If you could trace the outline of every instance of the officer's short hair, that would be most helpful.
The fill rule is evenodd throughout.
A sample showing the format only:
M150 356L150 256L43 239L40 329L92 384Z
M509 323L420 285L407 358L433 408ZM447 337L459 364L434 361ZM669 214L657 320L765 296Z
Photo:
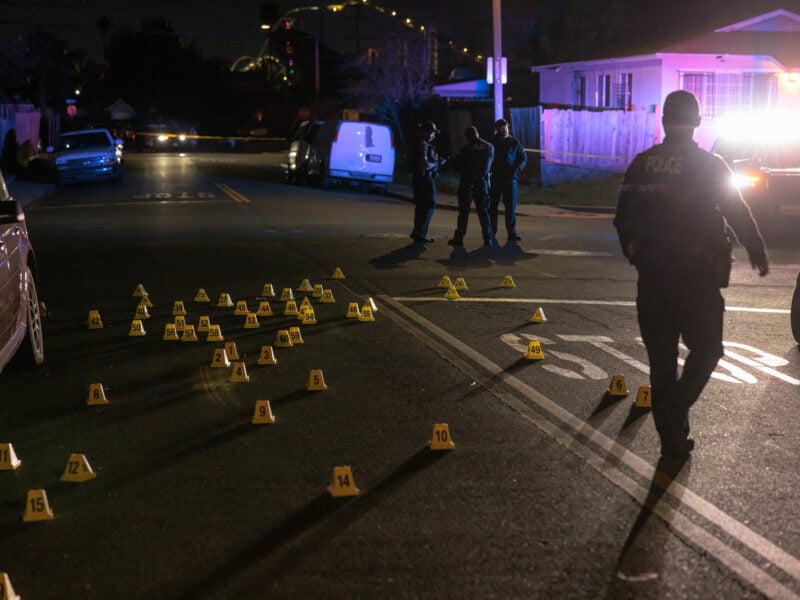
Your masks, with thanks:
M697 127L701 123L700 108L699 103L695 95L685 90L679 90L669 93L665 99L663 109L663 120L666 125Z
M465 135L468 139L472 140L476 140L480 137L477 128L473 126L470 126L465 129Z

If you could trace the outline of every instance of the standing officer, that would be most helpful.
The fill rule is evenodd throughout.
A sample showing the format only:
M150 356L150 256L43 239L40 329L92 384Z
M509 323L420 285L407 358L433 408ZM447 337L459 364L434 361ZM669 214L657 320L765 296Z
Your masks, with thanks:
M698 100L688 91L674 91L664 101L662 122L666 134L663 142L636 156L625 175L614 220L623 253L638 270L638 290L637 303L639 326L649 358L653 417L660 438L662 457L685 458L695 445L689 437L689 410L701 393L723 353L722 339L724 302L719 289L727 286L732 261L728 222L747 251L751 265L763 276L770 271L763 241L749 208L731 182L731 171L722 158L700 149L693 139L693 131L701 122ZM680 378L677 371L678 346L681 337L689 352Z
M440 159L433 144L434 137L440 132L432 121L425 121L419 124L419 138L412 151L412 182L413 198L415 206L413 230L410 236L416 243L431 243L435 240L428 236L428 228L434 212L436 201L436 189L435 182L439 168L445 164L446 159Z
M496 132L492 140L495 150L495 157L492 168L491 179L490 211L492 230L497 236L498 228L498 210L501 198L504 206L505 224L508 236L508 241L521 241L521 237L516 232L516 214L518 192L517 187L518 173L527 165L527 158L524 148L521 143L510 135L509 122L502 118L496 121L495 128Z
M447 242L453 246L462 246L467 227L470 209L473 201L476 207L484 241L484 246L493 246L492 226L489 214L488 200L489 174L494 155L494 147L488 142L480 138L478 131L473 125L464 130L467 142L453 159L454 168L460 172L460 178L458 192L458 211L457 226L453 238Z

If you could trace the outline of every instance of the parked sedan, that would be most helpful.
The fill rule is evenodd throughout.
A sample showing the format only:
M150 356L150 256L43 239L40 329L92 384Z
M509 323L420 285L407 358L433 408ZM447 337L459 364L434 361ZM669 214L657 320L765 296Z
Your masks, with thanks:
M35 264L33 251L28 235L24 214L19 204L10 197L0 172L0 372L21 347L24 354L20 357L35 364L41 364L44 359L43 337L40 307L35 278Z
M56 183L60 186L76 182L107 179L117 183L122 177L122 141L114 139L108 129L92 129L64 133L60 136L55 148L48 148L49 152L54 152L54 161L56 173Z

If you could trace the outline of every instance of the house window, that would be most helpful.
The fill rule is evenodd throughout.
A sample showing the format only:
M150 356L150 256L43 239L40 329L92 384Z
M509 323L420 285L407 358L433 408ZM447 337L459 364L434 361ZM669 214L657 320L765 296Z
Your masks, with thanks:
M586 106L586 78L584 72L580 71L573 72L572 91L572 106L582 108Z
M620 73L617 78L617 82L614 87L615 107L626 110L631 110L632 106L632 73Z
M603 108L610 108L612 105L612 79L610 74L599 74L597 81L597 99L596 106Z
M680 87L695 94L700 101L702 117L722 117L765 108L775 104L777 85L777 75L773 73L736 72L700 73L685 72L680 74Z
M709 117L713 116L714 97L714 74L705 72L680 72L680 89L693 93L697 98L700 104L702 117Z

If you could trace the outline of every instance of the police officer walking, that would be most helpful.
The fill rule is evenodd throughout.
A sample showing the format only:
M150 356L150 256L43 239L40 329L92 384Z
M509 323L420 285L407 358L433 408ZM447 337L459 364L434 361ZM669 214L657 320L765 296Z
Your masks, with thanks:
M516 213L518 193L517 186L518 174L527 165L527 156L521 143L510 135L509 122L502 118L496 121L495 128L496 132L491 141L495 149L495 156L491 174L490 213L493 233L497 236L498 228L498 211L501 200L504 206L505 225L509 241L514 242L522 240L516 230Z
M433 215L436 203L436 189L435 182L439 168L445 164L446 160L439 157L433 144L434 138L440 131L432 121L425 121L419 124L419 138L412 151L412 188L415 207L413 229L410 236L416 243L431 243L435 240L428 236L428 228Z
M474 200L482 232L485 247L493 246L493 236L488 203L489 181L489 175L494 155L494 147L488 142L480 138L477 128L470 126L465 131L467 142L453 159L453 165L460 173L460 178L458 192L458 211L457 226L453 238L447 242L453 246L462 246L467 227L471 206Z
M661 444L661 455L666 458L686 458L695 446L689 435L689 409L699 397L723 353L723 320L724 302L719 289L727 286L732 260L729 224L747 250L751 265L763 276L770 272L764 243L747 204L731 182L731 171L722 158L700 149L693 139L693 131L701 122L699 103L694 95L686 91L674 91L666 97L663 107L664 141L637 155L625 174L614 221L623 253L638 270L637 306L639 326L649 359L653 417ZM679 337L689 350L682 372L678 375Z

